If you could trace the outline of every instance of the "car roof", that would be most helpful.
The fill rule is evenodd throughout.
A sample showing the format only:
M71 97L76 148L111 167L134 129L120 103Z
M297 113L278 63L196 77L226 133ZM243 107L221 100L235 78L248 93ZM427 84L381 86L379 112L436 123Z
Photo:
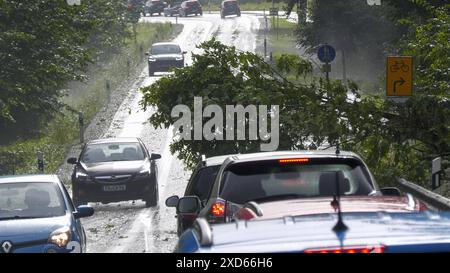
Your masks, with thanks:
M285 159L301 157L316 158L353 158L357 159L362 160L358 155L352 152L346 151L341 151L337 155L335 150L299 150L297 151L284 151L268 152L264 152L244 154L237 154L229 157L229 160L235 162L246 162L264 160L270 160Z
M58 183L60 182L59 178L55 175L43 174L37 174L33 175L22 175L4 176L0 176L0 184L3 183L23 183L36 182L41 183L39 182L46 183L50 182L53 183Z
M122 137L118 138L107 138L92 140L87 143L88 144L95 144L112 143L117 143L130 142L134 142L138 143L139 141L139 139L134 137Z
M225 160L231 156L236 155L234 154L230 155L223 155L206 158L205 165L206 166L217 166L222 164Z
M153 46L168 45L174 45L179 46L179 45L178 43L170 42L160 42L152 44L152 48Z

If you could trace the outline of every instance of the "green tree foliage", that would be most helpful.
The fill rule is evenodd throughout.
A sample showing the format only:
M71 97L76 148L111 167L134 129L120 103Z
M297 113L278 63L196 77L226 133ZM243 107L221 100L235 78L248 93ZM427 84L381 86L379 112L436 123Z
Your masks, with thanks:
M14 0L2 0L0 4L0 119L1 142L6 140L7 136L28 135L60 108L58 101L60 94L59 90L70 80L82 80L84 77L82 73L94 58L116 50L123 42L124 37L128 32L125 16L127 10L126 2L122 1L102 0L83 0L81 6L69 6L65 0L20 1ZM98 51L100 47L103 51Z
M257 55L249 52L241 52L232 47L227 47L214 39L201 45L202 55L194 55L192 66L176 70L174 74L164 77L152 85L143 89L144 96L142 103L144 109L151 106L159 109L149 120L154 127L163 126L168 129L178 118L171 117L172 107L183 103L193 110L194 97L198 96L203 98L203 106L214 104L219 105L225 111L227 105L280 105L280 141L279 150L302 149L312 144L317 147L342 142L349 138L366 134L365 127L368 122L374 121L374 116L369 114L372 106L363 100L356 105L348 96L361 100L354 84L349 90L338 82L317 81L309 85L296 84L285 79L287 73L302 77L311 73L311 64L297 56L281 55L274 68ZM229 141L193 141L176 138L175 142L171 145L171 152L177 152L179 157L191 168L195 165L200 154L204 154L208 156L259 151L260 142L251 140ZM209 121L206 117L203 122ZM248 128L248 118L246 122Z

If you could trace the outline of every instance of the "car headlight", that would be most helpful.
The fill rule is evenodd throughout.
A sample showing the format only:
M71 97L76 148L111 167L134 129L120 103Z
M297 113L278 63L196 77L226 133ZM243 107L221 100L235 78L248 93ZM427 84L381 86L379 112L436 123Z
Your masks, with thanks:
M60 247L66 247L69 242L70 242L71 238L71 233L70 228L66 226L58 229L52 232L49 237L48 242L56 245Z
M149 167L147 167L143 168L143 169L139 171L137 175L140 176L146 176L150 175L151 171Z
M149 57L148 61L149 60L151 62L155 62L156 60L157 59L153 57Z
M183 57L176 57L176 61L182 61L183 59Z
M76 179L80 181L91 181L91 180L88 174L81 170L77 170L75 174Z

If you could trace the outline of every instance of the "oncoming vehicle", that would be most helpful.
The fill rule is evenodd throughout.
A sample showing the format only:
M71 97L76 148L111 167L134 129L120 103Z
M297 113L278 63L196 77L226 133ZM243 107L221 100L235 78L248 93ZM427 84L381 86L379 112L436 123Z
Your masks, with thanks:
M222 156L219 156L207 158L204 155L196 168L192 173L183 196L196 196L202 203L206 203L208 201L208 197L214 183L216 176L223 161L229 157L229 155ZM196 218L196 214L182 214L177 209L177 234L179 235L193 224ZM173 207L177 208L179 200L179 196L175 195L166 199L166 207Z
M163 1L159 0L149 0L151 1L147 1L144 7L144 15L145 17L148 13L151 16L156 13L156 14L160 15L165 11L163 10L167 7L167 3Z
M0 253L51 253L86 252L86 235L79 218L91 216L94 212L93 208L85 206L74 207L65 188L56 175L29 175L25 176L10 176L0 177Z
M188 0L190 1L186 1L182 2L181 6L179 10L179 15L182 17L187 17L188 15L195 14L196 16L201 15L203 15L202 7L200 3L198 1L194 0Z
M415 253L438 252L450 252L450 212L431 212L430 211L414 213L364 212L342 213L341 218L347 229L339 231L335 230L339 215L331 213L302 216L276 218L257 221L241 221L219 225L209 225L205 219L197 219L192 228L183 233L180 237L175 251L185 253L307 253Z
M111 139L101 139L88 142L83 148L79 158L69 158L67 162L75 165L72 176L72 186L73 200L75 204L85 204L88 202L101 202L105 203L141 199L146 202L146 207L157 206L159 193L158 194L157 167L155 160L162 157L158 154L150 154L142 141L138 138L113 138Z
M339 179L340 193L344 199L351 196L367 198L388 195L400 196L400 191L394 188L380 189L366 165L359 156L350 152L341 152L337 154L333 151L291 151L289 152L275 152L235 155L225 160L220 169L210 193L207 202L203 202L195 196L185 196L179 200L177 208L181 214L189 214L205 218L211 223L220 223L232 221L235 215L245 204L252 202L261 203L295 199L310 200L309 208L303 208L305 213L310 214L327 212L320 203L322 198L336 195L336 179ZM290 214L291 206L280 206L279 213ZM384 207L373 202L372 210L378 210L382 211ZM358 211L365 211L368 206L361 206Z
M241 12L239 4L237 0L226 0L221 2L220 12L221 18L224 18L229 15L235 15L239 17L241 16Z
M149 76L153 76L155 72L166 72L173 68L180 68L184 67L184 55L188 52L182 51L179 45L174 43L163 42L165 43L157 43L153 44L149 52L147 53L148 57L148 64Z

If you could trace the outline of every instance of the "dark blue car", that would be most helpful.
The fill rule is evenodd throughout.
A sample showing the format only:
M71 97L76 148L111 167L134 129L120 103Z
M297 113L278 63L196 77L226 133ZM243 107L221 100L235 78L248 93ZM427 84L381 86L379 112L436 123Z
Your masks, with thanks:
M335 232L338 221L338 215L329 213L303 216L293 216L264 220L238 221L234 223L209 225L205 219L199 218L195 223L193 228L188 230L181 235L175 252L188 253L211 253L215 252L224 253L253 253L257 252L276 253L405 253L450 252L450 212L422 212L404 213L368 212L342 213L342 220L348 229Z
M27 176L14 176L0 177L0 253L53 253L86 252L86 235L79 218L92 216L95 210L88 206L80 206L75 208L64 186L56 175L31 175Z

